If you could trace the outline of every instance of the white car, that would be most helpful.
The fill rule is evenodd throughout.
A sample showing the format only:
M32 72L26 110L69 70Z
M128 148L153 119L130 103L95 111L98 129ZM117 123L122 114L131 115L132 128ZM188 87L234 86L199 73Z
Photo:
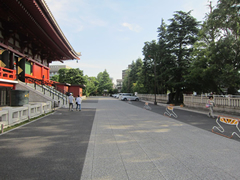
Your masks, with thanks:
M134 94L130 93L120 93L118 99L120 99L121 101L122 97L123 96L132 96Z
M117 98L115 97L119 94L113 94L112 97Z
M131 96L127 95L122 95L121 98L122 101L139 101L139 98L137 96L133 96L129 95Z

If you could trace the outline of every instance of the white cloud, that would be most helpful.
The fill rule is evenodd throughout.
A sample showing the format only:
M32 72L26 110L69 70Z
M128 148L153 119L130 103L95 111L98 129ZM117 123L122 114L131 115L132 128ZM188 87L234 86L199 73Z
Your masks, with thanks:
M126 27L130 30L136 32L140 32L141 28L142 29L139 25L131 24L125 22L121 24L123 27Z

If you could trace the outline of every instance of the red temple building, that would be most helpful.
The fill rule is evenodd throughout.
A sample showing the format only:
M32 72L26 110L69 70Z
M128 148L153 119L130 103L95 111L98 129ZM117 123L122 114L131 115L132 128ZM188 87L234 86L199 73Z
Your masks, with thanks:
M50 69L48 64L54 61L58 61L62 62L65 60L79 59L78 55L74 50L64 35L50 11L44 0L0 0L0 104L1 106L9 104L9 90L14 90L19 81L28 83L35 82L41 83L47 85L52 86L54 82L50 80L49 73Z

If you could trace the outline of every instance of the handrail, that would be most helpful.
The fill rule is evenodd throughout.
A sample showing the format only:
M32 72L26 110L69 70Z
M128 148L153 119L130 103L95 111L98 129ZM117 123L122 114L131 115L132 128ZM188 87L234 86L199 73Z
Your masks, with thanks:
M15 80L16 78L16 70L5 68L4 67L0 67L0 78L10 80Z
M44 85L53 86L55 82L56 81L42 79L38 79L30 76L31 75L26 74L25 77L25 81L28 82L29 80L30 83L34 83Z
M55 94L58 98L60 98L67 103L67 96L63 93L57 90L51 86L48 86L48 84L43 82L47 82L39 79L37 79L30 77L25 77L26 84L27 83L32 83L34 84L34 88L37 89L37 86L41 88L44 94L45 94L45 91L48 91L50 94L51 97L52 95L53 99Z

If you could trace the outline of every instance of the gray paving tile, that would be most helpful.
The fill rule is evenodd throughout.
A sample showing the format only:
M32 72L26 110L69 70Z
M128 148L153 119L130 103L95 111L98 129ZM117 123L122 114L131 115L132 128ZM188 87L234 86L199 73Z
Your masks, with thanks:
M109 179L142 179L159 180L163 179L167 180L184 179L238 179L240 172L238 169L240 143L220 136L177 120L169 118L115 99L107 98L99 98L91 136L82 174L82 180Z

